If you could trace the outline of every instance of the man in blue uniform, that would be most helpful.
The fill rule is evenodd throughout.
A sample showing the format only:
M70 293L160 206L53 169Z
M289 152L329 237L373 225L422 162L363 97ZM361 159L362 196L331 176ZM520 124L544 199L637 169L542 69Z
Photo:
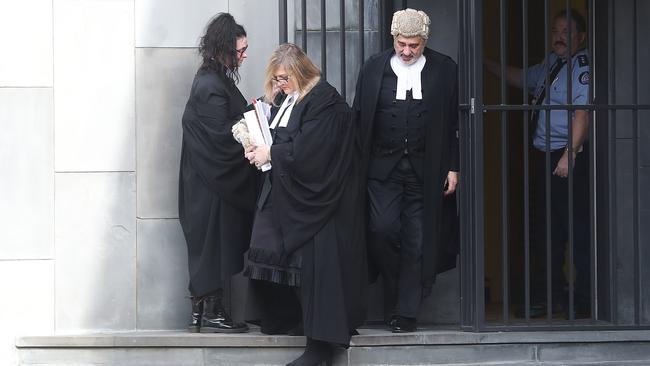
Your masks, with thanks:
M534 317L546 314L545 264L546 260L545 220L546 214L546 173L545 152L550 151L551 169L551 201L551 246L552 310L568 310L568 297L565 291L567 283L562 269L569 236L569 187L568 183L569 161L573 161L573 245L576 276L574 297L576 317L589 314L590 304L590 245L588 149L586 145L589 120L588 110L573 110L531 111L531 120L537 124L533 135L534 152L532 157L534 164L533 170L538 189L535 195L534 214L539 234L532 241L533 254L543 269L533 274L533 303L530 314ZM554 18L552 33L552 51L542 63L528 67L526 88L532 94L534 105L581 105L589 103L589 80L590 76L588 53L583 47L586 36L586 21L576 10L559 12ZM521 69L508 66L506 78L509 84L523 88L523 73ZM495 62L486 62L487 69L497 74L499 67ZM548 96L546 92L546 70L549 74ZM571 77L571 92L568 92L567 77ZM571 128L571 141L569 141L569 128Z

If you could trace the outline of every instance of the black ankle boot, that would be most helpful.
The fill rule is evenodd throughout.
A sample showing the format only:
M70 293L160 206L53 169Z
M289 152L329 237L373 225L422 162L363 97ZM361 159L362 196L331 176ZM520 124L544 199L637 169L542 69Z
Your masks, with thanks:
M203 311L203 299L200 297L191 296L190 298L192 307L192 315L190 324L188 327L188 331L192 333L198 333L200 329L201 318Z
M248 326L244 323L233 322L230 316L226 311L222 304L222 297L219 295L208 295L203 298L203 314L202 312L200 331L202 333L240 333L248 331Z
M307 337L307 345L305 351L300 357L285 366L332 366L333 350L332 344L322 341L315 340Z

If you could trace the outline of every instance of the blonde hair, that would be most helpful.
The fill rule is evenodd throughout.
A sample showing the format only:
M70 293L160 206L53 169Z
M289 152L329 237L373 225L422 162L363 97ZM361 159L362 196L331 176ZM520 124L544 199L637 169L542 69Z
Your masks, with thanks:
M265 98L267 102L273 103L279 91L274 85L272 79L277 68L280 66L284 67L291 79L295 80L300 95L296 103L297 103L319 82L321 75L320 70L299 47L294 44L286 43L279 46L272 54L266 69L266 79L264 87L265 91Z

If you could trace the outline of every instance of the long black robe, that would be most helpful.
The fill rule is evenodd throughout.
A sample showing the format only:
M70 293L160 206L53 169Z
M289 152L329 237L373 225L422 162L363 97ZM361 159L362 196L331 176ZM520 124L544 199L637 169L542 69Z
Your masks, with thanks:
M286 128L277 127L271 151L272 163L272 185L270 193L275 224L280 228L285 255L289 256L299 250L302 260L300 295L305 336L337 344L348 345L351 331L362 324L365 318L365 310L367 279L365 244L363 240L363 195L359 178L358 163L359 156L354 144L356 136L350 108L334 88L325 81L320 81L293 109Z
M182 120L183 134L179 187L179 219L187 242L190 279L189 290L195 296L203 296L218 289L228 277L242 270L243 256L249 242L258 184L258 174L244 157L242 146L234 140L231 131L232 125L241 118L246 106L246 101L236 86L225 75L207 70L199 70L196 74Z
M424 288L430 288L435 281L435 275L454 267L458 245L458 222L455 199L455 195L443 197L443 187L448 171L459 171L458 140L458 106L457 65L452 59L428 48L424 49L426 63L421 74L421 82L423 93L423 101L431 119L426 121L425 134L425 153L423 170L424 202L424 227L422 251L422 283ZM358 78L353 108L356 117L358 138L357 143L362 152L362 170L367 173L372 145L374 119L378 101L383 72L395 51L390 49L373 56L364 64Z

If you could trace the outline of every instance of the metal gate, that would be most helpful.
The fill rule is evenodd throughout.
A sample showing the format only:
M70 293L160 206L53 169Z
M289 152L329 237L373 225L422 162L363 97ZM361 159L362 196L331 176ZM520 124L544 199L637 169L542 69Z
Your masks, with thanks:
M461 226L460 284L460 327L467 331L555 329L637 329L650 327L650 234L650 75L650 71L639 66L650 64L650 45L644 34L650 34L650 22L641 21L650 17L650 2L643 0L458 0L457 22L458 46L460 96L461 184L459 189ZM560 314L554 314L551 261L551 217L549 181L546 177L543 237L545 277L545 311L542 317L534 317L531 282L536 273L532 244L541 234L533 229L533 210L530 197L540 193L540 188L530 178L531 167L530 118L532 112L589 110L589 187L575 187L573 173L568 176L569 232L574 232L572 196L577 189L589 189L589 253L576 253L572 234L567 243L565 276L567 280L568 307ZM290 31L302 35L292 39L308 52L316 48L323 74L350 101L359 67L368 56L391 45L388 27L393 10L418 6L417 1L395 0L377 0L377 15L366 19L363 11L357 11L355 19L345 15L348 8L365 9L371 0L339 1L309 0L279 0L280 42L292 41ZM555 12L562 10L569 11L573 6L587 18L587 51L590 62L589 99L587 104L532 104L527 92L508 89L505 79L490 80L484 71L485 54L492 52L500 62L502 75L507 64L515 64L525 69L550 53L549 37ZM589 310L584 318L576 318L574 291L576 273L573 263L577 255L589 256ZM308 7L320 17L320 32L308 49ZM549 177L551 171L549 153L545 153L542 160ZM328 19L338 18L339 30L327 27ZM552 82L547 64L545 86L547 91ZM371 22L376 25L374 38L366 25ZM337 47L328 46L328 39L337 38ZM337 11L328 13L328 7L336 3ZM567 78L567 90L571 90L571 78ZM337 73L328 72L328 68L339 69ZM295 14L289 21L290 7Z
M505 73L507 64L515 62L525 71L531 60L532 48L543 49L542 57L550 53L549 39L553 18L552 8L568 11L580 1L548 1L466 0L459 2L459 53L461 104L461 165L463 186L461 190L461 327L466 330L607 329L648 328L650 316L648 287L650 258L648 254L650 214L647 191L649 186L650 96L648 72L638 66L650 61L647 40L642 39L649 26L641 21L650 15L649 2L634 0L625 1L599 0L584 1L583 8L588 24L588 51L591 62L588 104L533 105L526 90L514 92L507 87L505 77L488 87L484 70L485 53L494 50L486 47L490 32L498 35L498 53L501 75ZM530 138L529 115L538 110L589 110L590 182L589 186L590 244L589 253L575 253L573 235L569 235L565 274L568 284L568 307L563 314L554 314L551 284L551 244L550 171L550 153L545 153L546 183L545 231L546 273L545 315L539 318L531 316L532 241L531 220ZM574 258L578 255L588 255L591 269L589 312L584 319L576 319L574 294L575 277ZM569 169L569 232L574 233L572 194L586 187L575 187ZM539 35L539 28L543 26L543 40L533 43L532 26ZM548 76L550 66L546 66L546 91L553 82ZM567 78L569 99L571 92L571 78ZM508 48L522 51L516 56ZM546 113L547 132L550 113ZM489 183L497 181L497 189ZM570 112L567 123L571 124Z

